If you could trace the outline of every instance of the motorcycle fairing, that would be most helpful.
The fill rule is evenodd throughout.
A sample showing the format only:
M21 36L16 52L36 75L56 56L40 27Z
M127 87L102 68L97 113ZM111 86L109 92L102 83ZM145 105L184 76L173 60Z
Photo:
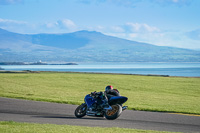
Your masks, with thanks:
M94 104L96 101L96 100L88 94L88 95L85 96L85 101L88 107L91 107L93 103Z
M121 104L125 103L128 99L127 97L121 96L113 96L115 97L111 97L108 102L110 106L111 105L116 104Z

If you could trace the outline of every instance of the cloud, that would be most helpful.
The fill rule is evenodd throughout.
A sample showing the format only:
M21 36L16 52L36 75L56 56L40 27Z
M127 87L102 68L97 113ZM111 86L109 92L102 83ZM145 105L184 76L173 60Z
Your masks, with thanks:
M160 29L158 27L152 26L148 24L142 23L138 23L128 22L121 25L118 25L103 27L103 25L101 29L100 29L97 27L90 28L90 29L101 32L104 34L117 37L126 39L136 41L149 43L162 46L163 45L167 44L165 43L167 41L162 41L162 39L164 39L166 37L164 32ZM170 43L166 43L168 44Z
M34 33L34 31L38 30L37 27L37 25L36 24L32 24L25 21L12 20L8 19L4 19L0 18L0 28L11 31L19 33Z
M158 38L163 36L162 31L158 28L154 26L149 25L144 23L136 23L128 22L122 25L107 26L107 27L102 26L90 27L86 27L85 30L93 30L104 33L104 34L114 36L121 38L125 38L125 39L138 41L149 42L149 40L151 40L155 37L157 37Z
M134 41L143 42L160 46L166 46L184 48L191 49L195 49L200 48L200 29L198 29L185 33L184 31L168 30L160 29L157 27L152 26L148 24L134 23L129 23L126 23L125 24L120 26L115 26L122 28L121 33L118 29L117 31L112 28L114 26L110 27L105 27L103 31L101 32L107 35L113 36L130 40Z
M4 5L17 4L23 3L23 0L0 0L0 5Z
M0 18L0 28L11 31L19 33L31 34L38 33L62 33L73 32L78 30L78 26L71 20L70 19L66 19L58 20L54 22L38 23L30 23L23 21L13 20Z
M159 28L151 26L147 24L135 23L127 22L129 23L127 23L123 26L127 31L132 32L141 32L139 33L143 32L141 33L148 32L158 32L161 30Z
M142 0L108 0L108 1L117 5L128 7L135 7L137 3L141 1Z
M167 30L167 31L164 30L146 23L127 22L121 25L115 25L105 26L99 25L93 26L87 27L89 26L84 26L76 25L72 20L68 19L63 19L52 22L44 23L36 23L32 24L24 21L20 21L0 18L0 28L1 28L18 33L28 34L43 33L65 33L74 32L80 30L86 30L102 32L104 34L113 36L126 39L135 41L144 42L161 46L170 46L186 48L195 48L199 47L200 41L200 29L197 29L186 33L182 31L171 31Z
M168 6L172 5L179 6L190 5L190 3L194 1L191 0L78 0L76 1L84 4L102 4L100 3L114 4L119 6L132 7L136 7L138 3L143 2L147 2L148 4L150 3L154 3L158 4L162 6Z
M150 0L151 2L159 4L163 6L175 5L176 6L187 6L191 4L192 0Z
M4 19L0 18L0 27L6 29L10 29L19 27L23 27L28 25L28 23L23 21L18 21L14 20Z
M10 31L18 33L29 34L37 33L39 32L43 32L42 30L44 26L44 24L42 27L42 24L29 23L25 21L21 21L8 19L4 19L0 18L0 28Z
M87 28L85 29L94 30L105 33L120 34L133 34L130 36L136 36L136 34L153 33L159 33L161 30L158 28L154 26L151 26L147 24L143 23L138 23L128 22L126 23L121 25L107 26L108 27L100 26Z
M60 27L70 29L76 29L77 26L76 25L72 20L66 19L62 19L64 20L58 20L57 23Z
M46 23L45 26L48 28L53 28L57 27L58 23L56 22L48 22L50 23Z
M107 35L113 36L130 40L135 41L148 43L160 46L168 46L184 48L195 48L199 45L196 45L200 42L197 40L192 40L184 36L184 32L180 31L173 31L160 29L157 27L144 23L138 23L128 22L122 25L119 25L101 28L101 32ZM191 36L196 38L194 39L200 39L200 29L192 32L191 32L193 36ZM93 29L97 30L94 28L93 28Z
M125 31L122 27L118 26L112 26L111 29L112 31L117 32L124 32Z
M26 22L22 21L18 21L14 20L4 19L0 18L0 25L4 25L17 24L17 25L26 24Z
M200 40L200 29L197 29L186 33L186 36L190 38L191 39L196 40Z
M57 30L61 29L70 31L74 31L77 30L78 27L77 26L72 20L68 19L61 19L63 20L58 20L55 22L50 22L45 24L46 28L51 29L55 29L53 30L57 29Z
M77 2L80 2L84 4L99 4L103 3L114 4L119 6L134 7L135 7L136 3L140 1L143 1L141 0L77 0Z

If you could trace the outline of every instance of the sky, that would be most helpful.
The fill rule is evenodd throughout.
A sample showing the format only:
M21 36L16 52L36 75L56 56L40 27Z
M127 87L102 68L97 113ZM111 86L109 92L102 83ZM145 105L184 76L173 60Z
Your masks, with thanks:
M148 43L160 46L168 46L192 49L200 49L200 0L0 0L0 28L14 32L26 34L49 33L69 33L84 30L100 32L104 34L130 40Z

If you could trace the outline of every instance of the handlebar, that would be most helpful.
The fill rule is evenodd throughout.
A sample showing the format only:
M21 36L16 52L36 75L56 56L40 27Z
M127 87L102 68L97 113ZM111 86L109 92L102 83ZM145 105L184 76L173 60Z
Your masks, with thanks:
M94 91L96 92L91 92L90 96L94 98L96 98L102 95L102 92L98 92Z

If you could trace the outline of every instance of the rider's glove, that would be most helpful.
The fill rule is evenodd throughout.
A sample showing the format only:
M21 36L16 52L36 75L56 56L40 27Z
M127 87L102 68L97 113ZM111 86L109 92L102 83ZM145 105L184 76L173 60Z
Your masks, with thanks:
M97 95L96 91L92 92L91 92L90 96L94 98L98 97L97 96Z

